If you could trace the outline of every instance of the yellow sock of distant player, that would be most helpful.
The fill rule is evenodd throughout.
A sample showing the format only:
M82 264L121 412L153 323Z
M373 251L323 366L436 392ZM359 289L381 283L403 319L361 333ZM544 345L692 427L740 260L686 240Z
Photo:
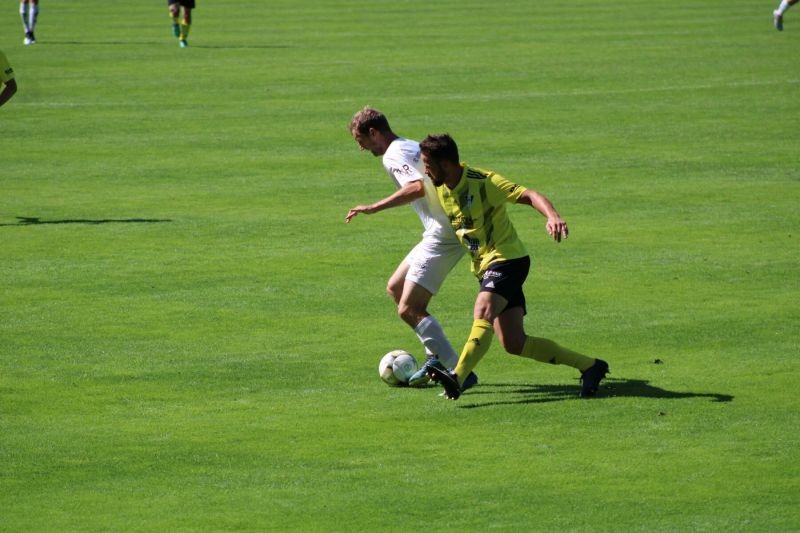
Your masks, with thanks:
M469 339L465 345L458 362L454 370L461 385L469 374L487 352L490 346L494 331L490 322L480 319L475 319L470 334Z
M184 22L180 22L180 37L178 37L182 40L186 40L188 37L191 25Z
M521 356L552 364L560 364L570 366L583 372L592 366L596 360L581 354L562 347L552 340L528 336L522 351Z

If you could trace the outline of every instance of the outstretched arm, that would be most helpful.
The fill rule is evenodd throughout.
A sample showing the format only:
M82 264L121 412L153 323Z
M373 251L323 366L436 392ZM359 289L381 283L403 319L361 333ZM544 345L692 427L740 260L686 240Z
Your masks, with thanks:
M419 180L409 182L404 185L393 194L374 203L369 205L362 205L356 206L350 209L345 220L348 224L351 219L360 213L371 214L394 207L407 204L419 198L423 197L425 193L423 181Z
M543 195L534 190L528 189L518 198L517 203L529 205L538 211L547 218L546 229L549 235L551 235L555 241L560 242L563 238L567 238L569 233L567 224L560 216L550 201Z

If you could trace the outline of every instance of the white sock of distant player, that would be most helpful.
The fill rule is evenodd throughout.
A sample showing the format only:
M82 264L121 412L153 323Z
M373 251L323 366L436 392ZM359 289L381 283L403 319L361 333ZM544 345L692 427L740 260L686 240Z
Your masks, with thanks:
M28 23L28 17L27 8L28 4L26 4L20 3L20 14L24 29L26 33L30 31Z
M439 360L448 368L454 367L458 362L458 357L445 335L437 320L433 316L429 315L419 322L415 329L416 334L425 347L427 352L436 355Z
M33 32L35 27L38 15L39 10L38 5L34 4L30 4L29 11L28 27L28 31Z

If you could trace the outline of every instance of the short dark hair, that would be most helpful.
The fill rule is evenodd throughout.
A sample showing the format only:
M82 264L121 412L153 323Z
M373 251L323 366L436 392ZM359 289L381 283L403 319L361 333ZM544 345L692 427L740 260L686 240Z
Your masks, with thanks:
M452 137L446 133L441 134L429 134L420 144L421 153L438 161L446 160L456 164L460 163L458 148Z
M372 127L382 133L387 133L391 131L387 118L383 113L373 108L367 106L355 113L350 124L350 132L357 131L362 134L367 134Z

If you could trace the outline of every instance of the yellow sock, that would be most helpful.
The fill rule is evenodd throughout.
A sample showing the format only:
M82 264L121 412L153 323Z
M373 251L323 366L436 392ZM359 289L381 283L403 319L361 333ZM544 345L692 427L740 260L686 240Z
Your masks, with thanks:
M481 359L487 352L490 346L493 336L493 329L491 323L485 320L477 319L473 323L469 338L463 349L459 361L454 370L461 385L469 374L477 365Z
M552 340L528 336L522 351L521 356L534 359L538 361L553 364L561 364L573 367L583 372L592 366L596 360L581 354L562 347Z
M191 25L183 22L181 22L180 25L180 40L186 40L189 34L190 28Z

